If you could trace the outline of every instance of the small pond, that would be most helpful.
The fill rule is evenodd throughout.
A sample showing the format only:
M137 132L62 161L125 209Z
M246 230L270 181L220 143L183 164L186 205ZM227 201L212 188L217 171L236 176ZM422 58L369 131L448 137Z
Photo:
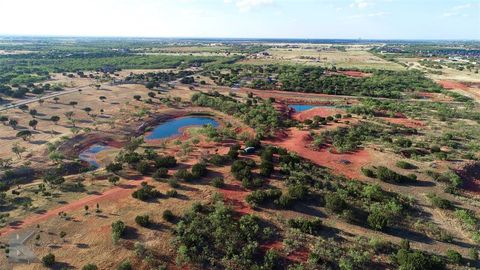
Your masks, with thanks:
M92 167L99 168L101 165L97 162L96 155L102 151L114 149L113 147L107 145L101 144L94 144L89 147L81 152L79 155L79 159L86 162L92 166Z
M196 126L211 125L214 127L218 127L218 122L210 117L196 116L188 116L190 117L185 117L173 119L163 123L155 127L151 133L145 138L149 140L159 139L163 139L181 134L181 130L186 127L192 126Z
M305 111L316 108L320 108L333 109L337 108L340 109L345 109L351 107L348 105L338 105L340 106L334 105L318 105L300 104L291 104L287 107L294 109L296 113L302 112Z

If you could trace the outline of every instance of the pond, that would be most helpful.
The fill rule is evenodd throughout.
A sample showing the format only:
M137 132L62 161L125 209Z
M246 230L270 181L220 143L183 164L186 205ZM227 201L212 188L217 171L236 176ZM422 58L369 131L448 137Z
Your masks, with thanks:
M97 168L101 167L100 166L100 165L97 161L96 157L98 153L108 150L115 149L112 147L107 145L101 144L94 144L89 147L81 152L79 155L79 159L86 162L91 166Z
M182 129L186 127L192 126L196 126L211 125L214 127L218 127L218 122L210 117L196 116L192 116L188 117L185 117L173 119L159 125L155 127L151 133L145 138L149 140L159 139L163 139L181 134Z
M340 109L346 109L350 107L349 105L339 105L341 106L333 105L318 105L300 104L291 104L287 107L294 109L296 113L302 112L305 111L316 108L320 108L333 109L337 108Z

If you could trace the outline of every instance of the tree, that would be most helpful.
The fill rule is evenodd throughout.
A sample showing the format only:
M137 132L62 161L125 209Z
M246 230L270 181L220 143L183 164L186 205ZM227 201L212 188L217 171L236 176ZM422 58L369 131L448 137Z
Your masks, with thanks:
M39 99L38 102L40 105L43 105L44 101L43 99Z
M51 116L50 121L51 119L52 123L53 121L56 126L57 124L60 119L60 117L58 116Z
M148 95L150 98L155 98L156 94L155 92L149 92Z
M53 99L56 104L57 104L60 99L59 97L54 97Z
M18 124L18 121L14 119L10 119L9 121L9 125L15 130Z
M6 125L6 122L10 119L6 116L2 116L4 115L0 116L0 123L1 121L3 125Z
M115 176L110 176L108 179L109 182L115 186L119 181L120 179L119 177L114 175Z
M23 130L19 131L16 135L16 137L21 138L25 141L26 141L32 136L32 132L28 130Z
M102 102L106 102L105 101L107 98L104 96L100 96L99 98Z
M36 127L38 123L38 121L34 119L33 119L29 121L28 125L31 127L32 127L33 130L36 130Z
M29 112L30 116L31 115L34 119L35 117L38 113L37 110L33 109L32 108Z
M17 155L19 159L21 158L21 154L26 151L26 148L21 146L17 143L15 143L12 147L11 149L13 153Z
M141 96L139 95L134 95L133 97L135 100L140 101L141 100Z
M112 230L112 238L115 243L119 240L124 233L126 229L126 226L124 222L119 220L119 221L114 222L111 224Z
M74 108L75 108L75 106L79 103L75 101L70 101L69 104L70 105Z
M55 255L54 255L51 253L48 254L43 257L42 258L42 262L45 267L52 267L55 263Z
M82 109L88 114L89 115L91 114L89 113L93 110L89 107L86 107Z
M59 235L62 240L64 240L65 236L66 236L66 232L62 231L61 231Z
M64 157L60 152L56 151L52 151L49 155L49 159L53 161L57 164L61 162L64 158Z

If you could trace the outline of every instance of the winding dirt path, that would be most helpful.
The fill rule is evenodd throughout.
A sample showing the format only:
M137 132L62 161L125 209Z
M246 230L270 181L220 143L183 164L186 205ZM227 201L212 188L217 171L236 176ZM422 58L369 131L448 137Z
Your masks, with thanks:
M4 228L0 229L0 237L8 236L8 235L17 231L39 223L53 217L58 216L59 213L66 212L66 213L84 208L85 205L89 205L91 209L98 203L106 201L113 201L129 196L134 190L137 187L141 184L142 180L128 180L118 186L114 187L99 194L94 195L90 195L81 199L67 204L58 208L52 209L40 214L34 214L21 221L14 221Z

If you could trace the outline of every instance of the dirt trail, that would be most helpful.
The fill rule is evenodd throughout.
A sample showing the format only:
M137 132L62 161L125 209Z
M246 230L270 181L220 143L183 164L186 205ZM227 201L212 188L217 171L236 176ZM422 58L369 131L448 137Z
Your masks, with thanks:
M130 180L123 183L118 186L103 192L103 193L96 195L91 195L83 198L77 201L71 202L64 206L53 209L40 214L35 214L28 217L21 221L16 221L12 222L6 227L0 229L0 237L8 236L10 234L14 232L28 227L56 216L61 212L69 212L81 209L86 205L89 205L91 209L95 204L106 200L111 201L117 200L129 195L133 192L135 188L141 184L142 180Z

